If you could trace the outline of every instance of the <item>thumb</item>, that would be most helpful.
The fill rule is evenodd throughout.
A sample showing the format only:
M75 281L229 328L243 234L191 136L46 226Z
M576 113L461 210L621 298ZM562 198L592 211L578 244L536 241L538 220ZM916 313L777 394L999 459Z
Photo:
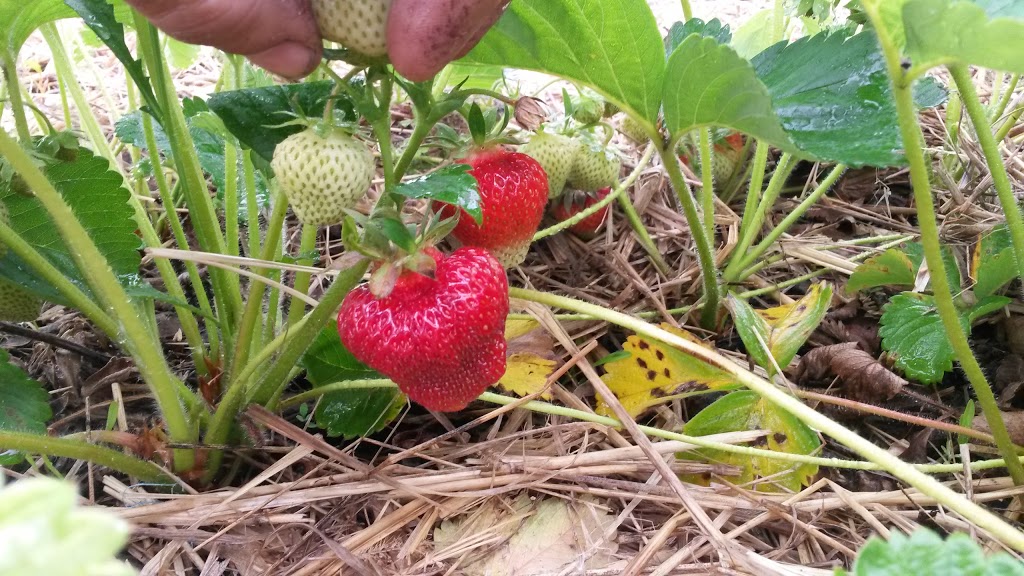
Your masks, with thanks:
M169 35L184 42L211 46L233 53L247 56L256 64L288 78L300 78L315 69L321 58L321 40L308 0L126 0L155 25Z

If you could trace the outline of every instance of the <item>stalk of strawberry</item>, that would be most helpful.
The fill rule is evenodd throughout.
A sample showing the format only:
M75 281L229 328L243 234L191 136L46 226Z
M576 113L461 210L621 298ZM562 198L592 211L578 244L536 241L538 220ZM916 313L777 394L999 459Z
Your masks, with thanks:
M447 257L431 246L420 251L425 258L412 258L415 267L403 269L386 292L375 295L369 286L358 287L345 298L338 316L339 335L346 348L360 361L394 381L410 399L431 410L458 411L501 378L506 368L505 322L509 311L508 286L504 270L493 256L481 248L463 246Z

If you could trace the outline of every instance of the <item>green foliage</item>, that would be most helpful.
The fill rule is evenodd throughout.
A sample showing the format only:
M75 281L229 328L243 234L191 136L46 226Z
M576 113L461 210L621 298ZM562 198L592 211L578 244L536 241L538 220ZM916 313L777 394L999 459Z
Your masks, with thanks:
M852 576L903 576L913 574L941 574L945 576L1024 576L1024 564L1005 553L997 553L987 557L979 544L966 534L957 532L944 540L936 534L926 529L919 529L909 536L893 531L888 541L875 537L871 538L859 552L852 571Z
M665 68L664 49L654 16L646 3L633 0L557 0L518 0L511 4L504 15L467 57L465 62L525 69L557 75L593 87L622 110L630 109L649 122L656 121L661 106L663 73Z
M976 297L983 298L991 295L1019 276L1019 269L1016 262L1011 238L1008 227L1004 224L996 227L982 236L974 251L971 264L971 277L974 282L973 289Z
M739 431L764 430L769 432L759 447L778 452L807 455L812 454L820 448L820 440L817 434L797 418L762 398L755 391L741 390L724 396L691 418L684 428L685 434L693 436L702 436ZM775 491L775 484L795 492L808 485L818 470L818 466L807 464L796 464L772 458L752 457L748 455L703 448L695 453L703 459L713 462L740 467L741 473L730 480L743 484L771 476L771 480L758 484L757 489L765 491ZM684 453L679 457L690 458L696 454Z
M135 233L134 212L128 204L130 193L124 186L123 178L111 170L107 159L95 156L87 149L79 149L72 160L54 162L44 167L44 173L73 211L117 277L127 286L141 284L139 273L141 240ZM83 277L72 262L69 250L60 236L54 233L55 226L47 211L35 197L19 194L0 183L0 196L8 206L11 228L72 280L84 287ZM61 298L49 284L38 279L13 252L9 252L0 262L0 276L19 284L48 300L62 302Z
M115 558L126 543L129 535L129 525L106 509L79 507L77 490L70 483L40 477L24 479L7 486L0 485L0 534L5 535L0 540L0 576L36 576L42 574L50 576L131 576L136 572L126 563Z
M482 222L483 215L477 180L469 172L471 166L464 164L457 164L436 171L414 180L406 182L395 188L395 193L408 198L419 199L431 199L460 207L473 217L478 224Z
M1024 73L1024 3L1017 1L990 1L981 3L951 0L908 0L903 5L902 22L905 29L907 51L915 66L924 69L951 63L971 64L1002 71Z
M726 45L733 39L729 26L724 24L716 18L706 22L698 18L693 18L685 23L677 22L670 28L665 40L666 57L670 57L677 47L688 37L693 34L715 39L718 43Z
M817 158L858 166L864 165L887 166L904 164L902 145L895 117L895 107L884 61L875 36L869 32L850 36L836 32L799 39L791 44L778 43L752 60L758 76L768 89L776 113L790 137L800 149Z
M396 389L381 389L351 390L332 392L324 395L316 408L314 415L317 426L326 430L329 436L343 436L347 438L369 435L384 428L396 418L406 403L405 396ZM336 323L331 322L318 336L302 358L301 365L307 370L307 378L315 387L337 382L381 378L377 373L358 362L339 341Z
M87 25L111 51L125 67L126 71L135 82L143 99L157 118L162 117L153 87L141 61L136 59L126 44L124 34L124 26L117 20L113 6L105 0L65 0L65 3L79 15Z
M207 103L210 109L220 117L229 131L242 143L268 162L272 159L275 146L288 137L302 131L305 127L294 125L282 125L298 115L312 117L322 116L334 86L334 82L322 81L220 92L210 96ZM343 94L334 97L335 114L340 114L350 121L355 119L354 104L350 98Z
M7 51L11 54L17 54L24 43L35 30L48 23L63 19L75 17L75 12L62 0L34 0L26 2L14 0L2 0L0 4L0 50ZM114 5L120 14L127 14L127 7L122 0L114 0Z
M38 434L46 434L46 423L53 417L49 402L49 395L39 382L29 377L18 367L10 363L8 353L0 349L0 430L23 432Z
M903 251L892 247L879 255L871 258L858 265L846 284L846 290L851 293L871 288L884 286L911 287L915 284L916 274L916 268L908 255Z
M934 298L930 295L903 293L893 297L884 309L879 334L882 338L882 348L895 357L895 365L909 377L924 384L938 383L945 373L953 368L954 352L935 307ZM960 308L959 315L961 326L969 335L972 322L980 317L1000 309L1009 303L1010 299L999 296L991 296L980 300L973 306Z

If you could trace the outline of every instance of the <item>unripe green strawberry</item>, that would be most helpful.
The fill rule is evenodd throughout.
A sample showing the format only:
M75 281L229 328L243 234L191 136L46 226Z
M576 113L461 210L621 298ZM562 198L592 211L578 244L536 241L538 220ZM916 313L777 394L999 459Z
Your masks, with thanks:
M646 144L650 139L648 135L639 122L629 115L622 115L617 124L618 131L631 140L640 144Z
M33 294L18 285L0 278L0 320L10 322L28 322L38 319L43 302Z
M555 198L560 196L564 190L566 181L571 171L581 145L578 141L563 135L544 132L538 132L531 139L520 151L534 158L542 167L547 175L548 181L548 193L550 198Z
M322 35L325 39L336 42L348 49L368 57L382 57L388 53L387 36L387 23L391 0L311 0L315 17Z
M492 255L480 248L464 247L445 257L433 247L422 251L437 262L433 276L429 277L407 270L399 276L389 294L378 298L365 286L357 288L346 296L338 315L338 330L342 342L355 358L394 381L410 399L431 410L459 411L501 378L505 372L507 344L504 335L509 308L508 286L505 271Z
M618 155L611 151L601 144L596 142L585 142L577 154L567 181L569 187L589 192L595 191L612 186L617 183L620 174L621 160Z
M573 119L580 123L585 125L592 124L599 122L603 116L604 110L604 101L597 93L591 90L585 90L577 96L571 98L572 115Z
M353 208L368 190L375 170L373 155L367 147L340 130L334 130L322 138L314 127L286 138L277 146L271 164L282 189L300 221L308 225L326 225L341 222L346 209Z

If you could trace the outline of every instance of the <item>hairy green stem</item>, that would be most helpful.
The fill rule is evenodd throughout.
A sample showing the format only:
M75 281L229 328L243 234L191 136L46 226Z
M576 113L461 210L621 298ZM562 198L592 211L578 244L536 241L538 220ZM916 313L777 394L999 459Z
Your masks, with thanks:
M169 482L167 474L154 464L123 453L119 451L80 440L17 432L0 430L0 450L15 450L26 453L43 454L53 457L71 458L95 463L135 478L150 482Z
M684 22L689 20L693 17L692 13L692 9L689 0L681 0L681 6L684 18Z
M287 385L290 372L348 293L362 278L370 263L365 261L341 273L324 294L319 303L300 326L289 332L287 342L276 360L256 387L253 396L256 403L265 405ZM237 384L231 385L221 401L205 439L206 443L216 445L226 442L237 415L247 395L245 382L239 378ZM207 464L206 481L211 481L219 470L224 454L218 450L210 452Z
M1013 96L1020 79L1020 74L1016 73L1011 75L1008 86L1005 93L1002 97L990 112L988 116L991 122L997 121L1005 112Z
M715 234L714 214L715 186L714 180L712 136L710 128L705 127L698 130L699 144L699 154L701 165L702 188L701 193L701 212L704 222L705 235L713 241Z
M225 244L226 250L225 254L233 256L239 256L239 226L238 222L239 208L238 169L238 150L232 142L228 141L225 145L225 179L224 200L225 212L224 216Z
M21 86L17 76L17 57L5 48L0 48L2 52L2 59L0 63L11 109L15 122L16 132L20 141L27 145L31 144L31 135L22 99Z
M510 297L539 303L551 307L587 314L672 346L699 360L723 370L739 383L756 392L763 398L796 417L813 429L821 431L925 494L957 512L983 529L987 530L1000 541L1019 551L1024 551L1024 534L999 517L964 497L890 453L808 406L779 387L749 372L717 352L638 319L592 304L570 298L523 289L511 288ZM1011 462L1021 465L1014 452L1010 453Z
M106 306L120 325L118 342L123 344L136 361L137 367L158 401L172 441L187 442L192 439L191 430L177 392L177 383L166 362L158 341L154 340L135 307L97 247L58 192L16 142L0 130L0 154L6 156L16 172L21 175L49 214L69 250L73 260L102 305ZM193 453L178 449L175 453L175 465L181 469L191 468L193 461Z
M978 141L981 147L1003 210L1011 237L1019 276L1024 278L1024 220L999 149L999 143L994 138L986 115L970 75L968 68L964 65L950 65L949 70L956 85L975 130Z
M750 248L757 233L763 225L768 213L773 207L781 193L784 185L795 168L796 164L791 154L785 152L780 159L764 193L758 204L755 212L748 222L746 211L744 215L744 221L740 231L740 237L724 273L725 282L735 282L738 277L738 273L742 270L741 262Z
M713 328L717 320L721 296L717 269L712 244L713 238L709 238L705 232L702 216L698 212L694 198L679 167L679 159L675 156L671 144L667 147L659 147L658 150L662 163L677 194L697 250L698 262L702 276L705 303L702 312L701 322L704 327L709 329ZM713 219L713 215L704 215Z
M439 120L441 119L432 114L428 114L424 117L423 112L418 107L414 107L413 111L414 115L414 128L412 133L406 142L405 148L394 169L394 177L398 182L403 178L411 165L422 143Z
M315 250L318 230L317 226L303 225L300 237L300 245L297 257L304 259L307 255ZM292 297L290 302L287 321L287 330L293 330L295 326L304 316L306 304L302 299ZM311 276L310 272L297 272L294 274L293 289L302 294L307 294L310 286ZM302 262L296 262L305 265Z
M746 268L752 265L759 258L812 207L819 201L847 170L847 165L840 164L835 166L825 179L817 186L815 190L794 209L755 247L745 252L745 256L740 263L740 268ZM730 281L741 281L745 278L739 277Z
M1024 467L1016 458L1016 453L992 390L970 347L969 342L961 324L951 291L941 251L941 244L932 195L931 183L924 148L925 144L913 98L912 84L901 67L900 52L882 21L876 4L868 2L864 5L877 30L881 48L886 60L893 87L899 126L909 166L912 186L917 210L921 240L930 273L936 307L952 347L964 373L971 383L1001 455L1007 461L1009 473L1017 485L1024 483ZM965 105L971 100L961 92Z
M136 13L135 25L139 39L139 49L147 66L156 89L156 96L166 116L163 120L163 127L170 142L189 213L200 247L203 251L221 254L226 253L225 242L197 155L166 61L162 57L158 35L154 27ZM217 315L220 320L225 347L230 347L241 312L240 282L238 276L219 269L211 269L209 273L214 287L214 298L217 304Z

